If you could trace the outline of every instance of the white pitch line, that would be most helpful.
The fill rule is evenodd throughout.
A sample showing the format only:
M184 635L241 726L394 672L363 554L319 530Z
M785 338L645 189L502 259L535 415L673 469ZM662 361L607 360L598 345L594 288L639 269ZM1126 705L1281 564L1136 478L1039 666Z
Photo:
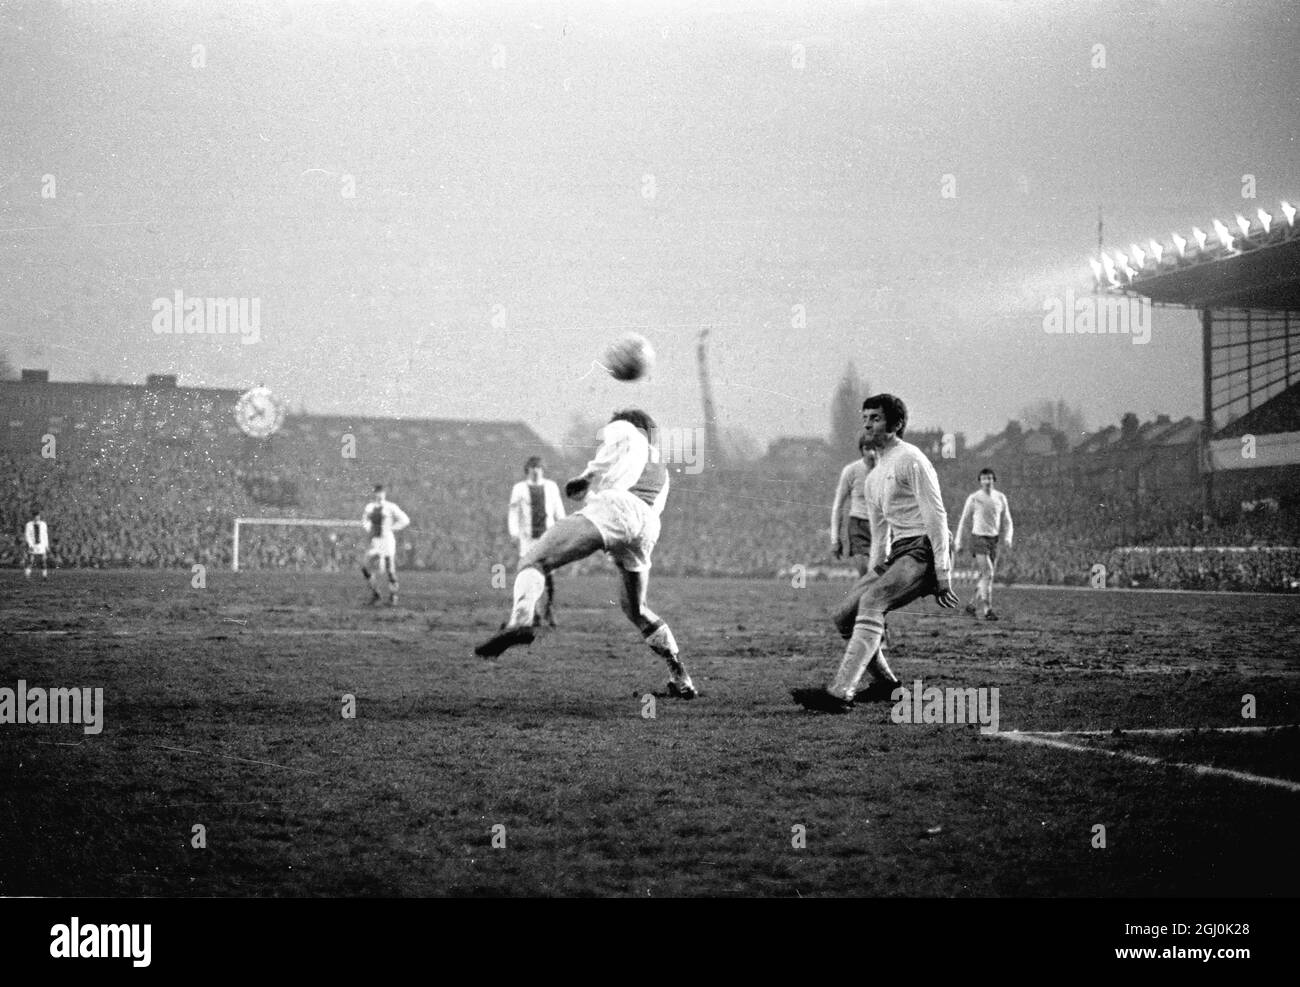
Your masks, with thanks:
M1200 764L1169 761L1123 751L1116 751L1076 744L1072 744L1042 736L1016 731L1004 732L1000 731L992 734L1012 741L1036 744L1060 749L1101 754L1151 766L1181 768L1199 775L1225 777L1261 785L1280 788L1295 793L1300 793L1300 782L1252 774Z
M1077 736L1116 736L1133 734L1154 735L1173 735L1193 733L1259 733L1284 730L1300 729L1300 724L1283 724L1285 725L1214 727L1141 728L1117 728L1109 730L1033 731L1014 731L1014 732L1042 737Z

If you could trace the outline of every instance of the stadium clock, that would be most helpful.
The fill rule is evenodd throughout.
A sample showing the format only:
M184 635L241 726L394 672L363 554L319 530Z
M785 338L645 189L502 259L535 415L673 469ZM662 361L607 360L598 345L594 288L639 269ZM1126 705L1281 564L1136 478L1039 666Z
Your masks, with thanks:
M242 431L253 438L266 438L278 430L283 421L284 411L269 389L262 385L251 389L241 396L235 406L235 419Z

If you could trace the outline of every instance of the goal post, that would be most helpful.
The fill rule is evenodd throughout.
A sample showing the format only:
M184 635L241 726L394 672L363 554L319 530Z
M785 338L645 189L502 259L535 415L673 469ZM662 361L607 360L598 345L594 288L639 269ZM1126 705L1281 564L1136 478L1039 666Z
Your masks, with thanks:
M240 567L241 530L243 526L303 527L314 528L363 529L365 523L358 519L344 520L338 519L292 518L238 517L233 520L232 543L232 571L238 572Z

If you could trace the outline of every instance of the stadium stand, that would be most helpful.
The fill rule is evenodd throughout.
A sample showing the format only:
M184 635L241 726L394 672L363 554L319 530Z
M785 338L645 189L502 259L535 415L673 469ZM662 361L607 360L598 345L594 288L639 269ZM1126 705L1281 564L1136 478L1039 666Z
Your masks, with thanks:
M291 415L271 439L252 439L237 429L231 411L238 392L176 387L174 379L154 378L145 386L0 381L0 463L6 482L0 521L12 536L0 544L0 565L20 563L22 522L37 505L47 513L56 565L81 567L230 565L234 517L352 518L381 479L414 521L399 537L399 565L407 569L482 571L517 558L505 528L505 500L527 454L546 455L552 477L575 470L522 423L393 420ZM1295 591L1300 580L1300 538L1295 479L1287 470L1240 471L1241 488L1221 498L1213 517L1205 519L1197 478L1199 425L1162 417L1144 424L1135 420L1090 435L1069 452L1058 437L1007 430L949 460L935 458L953 523L981 465L994 464L1016 520L1017 543L999 567L1008 582L1085 585L1099 562L1110 586ZM780 455L742 470L708 470L694 475L677 465L655 561L656 573L770 577L795 565L829 567L826 528L834 479L843 463L822 442L773 444ZM241 567L346 570L357 564L361 531L296 528L248 534L241 549Z

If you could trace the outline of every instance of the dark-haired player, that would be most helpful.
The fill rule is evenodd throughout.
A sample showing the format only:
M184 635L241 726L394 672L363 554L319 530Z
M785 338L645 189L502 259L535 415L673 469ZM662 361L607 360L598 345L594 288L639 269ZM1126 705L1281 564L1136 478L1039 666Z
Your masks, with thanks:
M380 572L386 573L390 593L389 606L395 606L398 598L398 582L395 571L396 533L410 525L410 518L394 503L387 500L385 487L381 484L374 487L374 499L366 505L363 514L363 522L369 537L369 545L362 566L362 573L372 593L369 603L377 603L382 598L376 581Z
M971 527L970 547L975 558L979 575L974 595L964 610L971 615L979 617L977 608L982 605L984 619L992 622L999 619L992 607L993 583L999 543L1011 549L1013 534L1013 524L1007 499L1002 492L994 489L996 474L992 468L986 467L979 472L980 489L968 495L956 532L954 552L960 556L966 543L965 535L968 521Z
M512 612L504 629L474 650L480 657L496 657L512 646L531 643L535 638L533 627L536 605L545 588L546 574L602 550L609 554L620 573L620 607L645 640L650 649L666 661L670 675L666 693L673 698L694 699L698 693L679 656L677 644L669 626L645 605L652 552L660 534L660 517L669 489L669 476L652 441L656 424L643 410L631 409L616 412L600 432L600 447L581 474L565 483L565 495L584 502L583 507L546 531L523 558L515 581Z
M851 709L856 699L889 699L899 683L881 652L885 614L923 596L933 595L942 607L956 607L960 601L950 588L951 564L947 518L936 473L923 451L902 439L908 421L905 402L891 394L877 394L863 402L863 428L877 453L876 465L867 478L867 503L872 535L870 570L856 582L835 615L836 625L848 642L843 659L828 687L795 689L793 695L797 703L813 711L843 713ZM874 682L860 694L859 685L869 671Z
M507 525L510 536L518 542L521 564L533 546L556 522L566 516L560 492L555 482L544 477L544 465L542 457L533 455L524 464L525 480L516 483L512 489L509 505ZM547 625L555 628L554 610L554 580L548 572L545 576L545 598L544 615Z

